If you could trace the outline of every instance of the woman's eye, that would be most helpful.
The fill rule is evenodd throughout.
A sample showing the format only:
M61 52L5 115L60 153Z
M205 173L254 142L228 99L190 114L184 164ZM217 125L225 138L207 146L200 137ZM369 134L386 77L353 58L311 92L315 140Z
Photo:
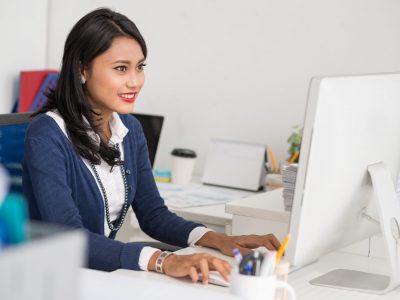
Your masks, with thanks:
M123 71L122 72L127 70L127 67L125 66L119 66L114 68L119 71Z
M146 65L145 63L138 65L138 69L141 70L143 70Z

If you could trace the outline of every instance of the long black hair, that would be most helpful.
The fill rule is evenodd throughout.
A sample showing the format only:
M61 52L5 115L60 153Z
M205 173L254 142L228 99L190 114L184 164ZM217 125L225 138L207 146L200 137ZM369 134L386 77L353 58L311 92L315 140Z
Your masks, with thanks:
M50 90L46 104L38 111L34 115L40 114L52 110L57 109L64 120L69 138L80 156L88 160L94 164L100 164L101 158L111 166L120 163L120 152L114 145L109 145L101 139L99 148L98 143L89 136L88 132L91 130L99 134L99 128L96 124L96 117L100 117L92 110L85 94L84 86L80 81L82 68L89 68L94 58L108 50L110 47L114 38L124 36L135 39L140 45L145 58L147 55L147 50L145 42L142 36L134 23L125 16L106 8L99 8L89 13L80 19L73 27L66 40L59 79L54 90ZM85 122L85 117L88 122Z

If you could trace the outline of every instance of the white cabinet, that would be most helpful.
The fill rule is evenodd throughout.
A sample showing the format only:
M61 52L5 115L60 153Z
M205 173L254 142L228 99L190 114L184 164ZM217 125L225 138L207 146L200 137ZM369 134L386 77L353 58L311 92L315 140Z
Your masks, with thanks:
M274 233L280 241L287 233L289 228L290 212L285 211L282 195L282 187L274 190L262 193L260 193L235 201L226 204L225 212L232 214L232 235L253 234L263 234Z

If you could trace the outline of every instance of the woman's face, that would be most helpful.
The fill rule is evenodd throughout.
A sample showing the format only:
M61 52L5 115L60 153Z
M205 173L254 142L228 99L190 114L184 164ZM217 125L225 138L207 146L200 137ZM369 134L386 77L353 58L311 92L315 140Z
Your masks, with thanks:
M145 66L143 53L139 43L132 38L124 37L118 37L113 40L110 48L105 52L95 58L89 68L83 70L83 75L86 80L86 93L91 106L97 113L101 113L102 118L108 119L113 111L123 114L132 112L135 101L144 83L144 72L143 67Z

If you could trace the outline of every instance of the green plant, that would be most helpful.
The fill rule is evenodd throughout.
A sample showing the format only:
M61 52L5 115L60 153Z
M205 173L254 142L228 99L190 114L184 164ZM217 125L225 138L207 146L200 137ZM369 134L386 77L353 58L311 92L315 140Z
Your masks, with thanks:
M302 140L303 130L302 126L298 125L292 127L294 130L292 134L289 137L287 141L288 142L290 146L288 152L290 156L289 156L288 160L290 160L296 152L299 152L300 153L301 142ZM293 161L297 163L299 158L299 156Z

